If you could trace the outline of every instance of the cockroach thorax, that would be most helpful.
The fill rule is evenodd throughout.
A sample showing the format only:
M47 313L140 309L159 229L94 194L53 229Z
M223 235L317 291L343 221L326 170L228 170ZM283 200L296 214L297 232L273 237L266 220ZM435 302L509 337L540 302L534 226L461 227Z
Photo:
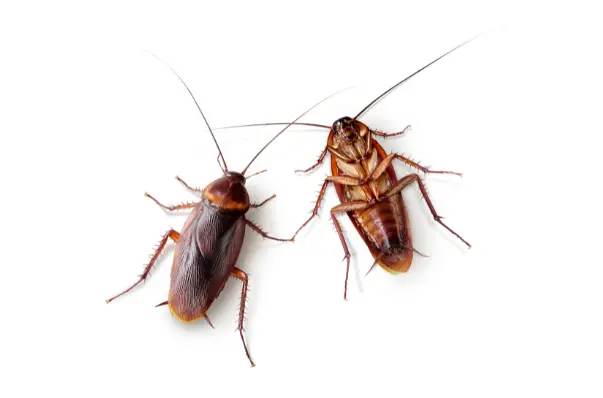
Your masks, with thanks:
M248 193L245 186L246 179L241 173L228 171L220 178L211 183L204 189L203 194L204 198L221 211L232 212L246 212L250 206L250 201Z

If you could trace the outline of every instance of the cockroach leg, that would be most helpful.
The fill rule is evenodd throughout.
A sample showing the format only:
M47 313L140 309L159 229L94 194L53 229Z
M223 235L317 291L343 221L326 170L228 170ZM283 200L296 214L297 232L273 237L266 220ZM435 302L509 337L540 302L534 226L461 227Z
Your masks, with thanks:
M382 173L386 171L388 166L392 163L394 159L400 160L410 166L422 171L427 174L450 174L455 175L462 176L462 173L455 172L449 171L437 171L431 170L403 156L398 154L392 153L383 159L377 166L373 171L368 178L368 180L373 180L379 177Z
M362 181L352 177L339 176L328 176L322 185L312 213L308 219L298 228L292 238L293 241L298 234L313 218L317 216L319 209L329 183L337 183L347 185L358 185L362 184L358 182ZM345 184L347 182L350 184Z
M325 147L321 153L316 163L310 167L306 169L302 170L295 170L296 173L307 173L311 171L323 163L324 160L327 153L327 147Z
M258 204L251 204L250 208L258 208L262 206L266 203L272 199L276 197L276 194L273 194L273 195L266 199L262 202Z
M180 235L177 231L172 229L165 233L160 242L149 262L145 267L144 271L140 276L138 281L128 288L122 292L106 301L108 303L130 291L139 284L144 281L145 281L149 274L151 269L162 251L164 249L168 239L172 239L174 242L178 242Z
M347 300L347 289L351 256L344 236L340 225L337 219L336 214L340 213L344 213L357 210L361 210L368 207L373 204L368 202L362 201L351 201L336 206L331 209L331 218L334 224L342 245L345 253L344 259L346 260L346 274L344 288L344 300Z
M168 301L163 301L165 302L162 302L156 305L155 308L169 304L168 303Z
M379 136L385 138L397 136L399 136L407 132L411 129L411 125L407 125L402 131L393 133L387 133L376 130L371 130L371 133L377 136Z
M358 186L366 183L366 181L365 180L347 176L330 176L326 178L329 181L338 184L352 186Z
M257 225L248 219L244 218L245 223L252 229L264 238L266 238L277 241L284 242L292 242L294 238L285 239L273 237L269 235L265 232Z
M245 352L253 368L255 365L251 357L246 344L245 339L243 334L244 330L245 310L246 298L248 287L248 275L243 271L235 267L230 275L242 281L243 284L239 312L238 325L237 329L239 332L244 346Z
M373 203L359 200L355 200L357 201L352 201L343 203L332 208L330 213L341 213L359 210L365 209L373 205Z
M398 154L394 154L394 157L399 160L400 160L410 166L422 171L423 172L427 174L449 174L456 175L462 177L462 173L455 172L449 171L440 171L430 170L429 168L422 166L416 162L413 161L403 156Z
M389 197L400 193L402 189L416 181L418 185L422 195L435 221L437 222L458 238L470 248L471 248L471 245L457 233L440 220L444 217L439 216L436 211L428 194L424 184L420 178L418 174L411 174L403 178L393 187L389 191L384 194L384 197Z
M348 277L350 273L350 251L343 235L343 231L341 230L341 226L337 218L337 213L344 213L355 209L348 210L348 207L353 207L352 204L359 204L355 202L350 202L335 206L331 210L331 220L333 220L333 224L341 242L341 246L343 246L343 250L344 254L343 258L346 262L345 275L345 281L343 289L343 299L346 300L348 299ZM363 206L367 204L366 202L362 202Z
M334 156L341 160L348 162L352 160L347 156L334 148L329 146L327 146L327 150Z
M327 179L323 183L321 188L312 213L308 219L297 229L292 238L293 241L297 235L313 218L317 216L320 206L325 194L328 184L332 182Z
M198 203L194 202L183 203L176 205L163 205L152 196L149 194L145 192L145 196L146 196L153 200L156 204L165 209L169 211L174 211L188 209L195 207Z
M178 176L174 177L188 189L193 192L198 194L202 194L203 192L203 190L199 188L191 187Z
M395 156L395 154L390 154L381 161L375 168L371 173L367 179L370 180L374 180L378 178L384 172L385 172Z

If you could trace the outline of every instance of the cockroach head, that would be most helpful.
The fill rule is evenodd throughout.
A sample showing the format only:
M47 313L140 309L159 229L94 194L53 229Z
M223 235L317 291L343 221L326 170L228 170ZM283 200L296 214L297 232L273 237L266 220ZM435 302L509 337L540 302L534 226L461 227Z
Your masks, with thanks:
M203 195L206 200L220 211L227 212L246 212L250 206L250 201L248 193L245 187L246 178L239 172L226 171L224 176L214 181L204 188Z
M233 171L226 171L224 176L227 178L231 179L231 180L239 182L244 185L246 183L246 179L244 175L241 173Z
M367 126L363 123L349 117L342 117L333 123L331 130L335 137L337 141L351 142L365 136L369 130Z

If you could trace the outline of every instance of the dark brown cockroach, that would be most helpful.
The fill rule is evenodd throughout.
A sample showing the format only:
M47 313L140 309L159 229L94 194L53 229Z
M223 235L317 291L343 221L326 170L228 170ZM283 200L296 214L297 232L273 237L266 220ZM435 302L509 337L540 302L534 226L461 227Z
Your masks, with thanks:
M410 125L400 132L388 133L373 130L357 119L390 92L420 72L473 39L471 39L452 49L396 84L372 101L353 118L348 117L339 118L332 126L314 123L302 123L296 122L292 124L324 128L329 130L328 142L315 164L306 169L295 171L306 173L318 167L325 159L327 152L331 153L331 167L332 175L327 177L322 185L314 208L310 216L296 231L294 238L317 214L328 185L333 182L341 204L331 209L331 217L345 253L346 271L343 299L347 299L347 286L350 262L350 252L336 215L346 212L372 254L374 261L367 274L378 264L389 273L395 274L406 272L412 264L413 252L425 256L413 247L411 233L406 206L400 192L415 181L434 219L470 248L470 244L442 221L442 217L437 213L427 192L424 183L418 174L410 174L398 180L392 162L396 159L425 173L462 175L455 172L431 170L410 159L396 153L388 154L372 136L389 137L398 136L408 131ZM288 124L289 123L262 123L239 126L230 126L225 128Z
M246 180L245 173L253 162L288 126L275 135L252 159L242 172L229 171L217 141L199 105L183 79L170 67L190 94L211 134L219 153L218 160L224 175L202 189L193 188L178 177L175 178L193 192L201 195L201 201L165 206L147 193L144 194L166 210L173 211L187 209L193 209L180 233L172 229L165 233L158 246L139 278L134 284L117 295L107 300L107 303L128 292L141 283L145 281L158 257L170 239L177 243L171 273L168 300L156 306L168 305L172 315L182 322L192 322L204 317L211 326L207 312L224 287L227 279L231 276L239 279L243 283L237 329L240 334L246 354L252 366L255 366L249 352L243 335L246 298L248 286L248 275L242 270L235 266L242 247L246 226L266 238L278 241L293 241L295 238L283 239L270 236L245 216L249 208L258 208L274 197L274 195L258 204L252 204L245 186ZM302 114L298 119L317 105Z

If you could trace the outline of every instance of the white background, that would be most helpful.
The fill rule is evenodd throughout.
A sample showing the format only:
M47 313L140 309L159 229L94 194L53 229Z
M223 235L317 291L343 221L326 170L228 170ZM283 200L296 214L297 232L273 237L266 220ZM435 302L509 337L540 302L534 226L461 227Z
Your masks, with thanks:
M551 2L408 2L270 3L254 1L241 3L103 2L98 5L7 2L0 8L0 142L2 267L0 271L2 396L241 396L554 396L602 396L602 303L600 159L602 75L600 12L587 4ZM344 115L351 116L386 88L469 37L483 31L484 35L425 71L394 92L361 119L374 128L395 132L410 123L414 129L403 138L380 140L387 150L410 154L435 168L462 171L465 177L428 177L426 181L438 212L474 246L470 251L433 221L415 186L406 192L416 247L431 257L416 259L408 274L392 276L379 269L363 277L373 258L347 219L342 220L353 255L348 303L342 300L344 273L343 252L327 211L338 202L331 188L320 217L293 245L264 241L249 230L237 265L251 274L246 338L258 367L250 369L235 327L241 284L233 278L209 312L215 331L204 322L181 324L164 308L152 307L167 298L173 244L167 250L146 285L106 306L104 300L134 282L154 244L170 226L180 229L187 215L168 215L142 195L146 190L167 203L195 198L174 180L175 174L200 187L219 177L215 148L188 94L168 69L144 51L153 51L177 69L195 93L212 126L251 122L291 120L319 100L343 87L354 86L313 111L304 120L327 124ZM295 176L293 169L310 166L325 145L327 134L321 130L295 129L282 136L251 168L270 170L247 184L256 202L276 192L277 199L248 216L274 235L288 236L305 220L328 166L306 176ZM231 169L241 169L278 128L220 131L216 134ZM401 175L410 169L396 166Z

